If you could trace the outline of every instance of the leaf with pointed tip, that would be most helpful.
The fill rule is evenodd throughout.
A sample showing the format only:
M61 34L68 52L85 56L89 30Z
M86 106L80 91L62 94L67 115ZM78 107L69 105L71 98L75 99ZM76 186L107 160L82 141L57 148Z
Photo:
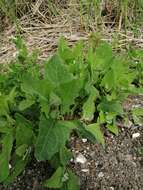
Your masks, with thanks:
M143 120L143 108L139 107L135 108L132 109L132 113L133 119L135 124L142 126Z
M72 157L72 155L71 151L66 148L67 147L62 147L60 150L60 154L59 152L60 156L60 161L63 166L67 165L67 164Z
M39 133L37 139L35 150L35 155L37 159L41 161L46 160L50 160L54 154L60 151L61 147L63 147L68 139L69 139L69 136L73 128L73 126L67 125L63 125L64 121L62 121L62 122L51 119L47 119L43 116L42 115L39 126Z
M95 57L96 58L90 60L94 62L91 62L92 66L93 69L97 70L101 70L103 72L104 70L108 70L109 66L110 66L110 62L111 62L113 57L112 50L111 46L107 43L105 42L103 42L96 48ZM94 57L94 54L93 55Z
M22 91L26 92L24 93L32 96L34 95L38 95L40 99L44 100L46 101L53 87L52 86L49 81L44 79L42 80L39 79L35 77L35 78L27 74L25 74L22 79L22 82L21 87Z
M25 144L26 145L32 145L34 137L34 134L31 123L29 122L31 121L29 121L21 115L20 114L16 114L15 116L16 120L16 147L18 148L20 146Z
M116 86L115 74L113 69L110 69L105 75L101 82L101 86L105 87L107 90L111 90L115 88Z
M74 59L73 54L71 49L68 45L67 41L62 37L59 42L58 49L58 53L62 59L66 61Z
M64 84L69 82L74 79L73 75L68 71L68 67L65 65L64 64L62 60L58 55L54 55L46 64L45 71L45 78L52 84L56 87L62 84Z
M26 165L30 159L29 156L30 158L29 154L24 160L23 158L21 159L20 157L16 157L14 160L15 164L16 165L12 166L11 172L7 179L4 181L4 184L7 185L13 182L18 175L23 171L26 166Z
M69 109L71 105L73 105L75 100L78 96L81 89L81 85L80 80L76 79L73 80L67 83L60 85L58 89L57 88L57 93L61 99L62 107L62 112L63 114L71 112L70 111L70 109Z
M4 136L2 140L2 152L0 154L0 182L2 182L8 177L9 173L9 164L11 152L12 151L13 141L14 140L13 137L13 133L11 132L10 134L10 132Z
M0 95L0 116L8 116L9 110L8 104L6 96L2 95Z
M101 143L103 147L105 146L105 142L103 134L100 128L100 125L98 123L95 123L88 125L86 129L88 131L95 136L95 137L97 141L97 142Z
M34 104L36 102L34 101L36 100L32 99L28 98L30 99L25 99L20 102L19 107L20 111L22 111L28 108Z
M46 187L51 188L58 189L56 188L61 188L63 184L62 179L63 178L65 169L62 167L58 167L54 174L52 175L50 179L46 180L43 185Z
M114 124L107 124L106 126L109 131L117 136L119 134L119 130L117 126Z
M90 94L86 102L84 103L83 108L83 114L82 118L85 120L91 121L94 117L95 107L95 101L99 94L95 87L93 85L90 90Z
M123 113L123 109L121 103L118 101L114 101L116 100L108 101L105 97L101 102L98 107L98 110L102 110L104 112L110 112L118 114L122 114Z
M92 133L85 129L87 129L87 126L84 124L80 122L77 122L77 127L76 131L79 137L82 138L86 138L93 143L95 143L96 142L95 137Z
M79 181L77 176L70 170L68 171L69 177L69 178L67 182L67 190L79 190L80 189L79 185Z

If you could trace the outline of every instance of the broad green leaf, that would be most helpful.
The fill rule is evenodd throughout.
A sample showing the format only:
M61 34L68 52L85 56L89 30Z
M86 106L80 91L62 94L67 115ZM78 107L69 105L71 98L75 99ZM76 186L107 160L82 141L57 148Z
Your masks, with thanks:
M49 102L48 101L41 99L39 100L40 102L41 111L40 109L41 113L44 113L48 119L49 117L49 109L50 111Z
M60 161L63 166L67 165L69 161L72 157L72 155L71 151L66 148L67 147L62 147L60 150Z
M92 64L92 68L94 69L101 70L103 72L104 70L108 70L109 67L111 63L113 57L112 53L112 49L110 45L108 43L104 42L102 42L96 49L95 55L95 59L93 59L94 62Z
M27 148L28 148L27 144L23 144L16 149L16 154L21 157L25 154Z
M132 113L137 116L143 116L143 108L139 107L138 108L134 108L132 109Z
M69 136L73 128L73 126L67 125L66 126L60 122L57 121L52 119L46 119L46 118L42 116L39 126L39 132L35 149L35 155L38 160L50 160L54 154L60 151L61 147L65 146L66 141L69 139Z
M67 182L67 190L79 190L80 189L79 184L79 180L77 176L70 170L68 171L69 177L69 178Z
M16 87L12 88L12 89L8 95L5 97L7 97L7 101L10 103L14 103L17 93L16 91Z
M9 112L9 109L7 100L6 96L0 94L0 116L6 116L6 118Z
M76 43L72 50L74 59L77 59L81 61L83 58L84 53L84 49L82 48L84 48L84 44L83 41L80 41Z
M100 125L97 123L93 123L95 124L91 124L87 126L86 130L90 132L92 134L93 134L97 141L97 142L101 143L103 147L105 146L105 142L103 134L100 128Z
M56 87L62 84L64 84L68 82L69 82L74 79L73 75L69 72L67 66L65 65L64 64L62 60L58 55L54 55L46 64L45 71L45 78L49 80L48 81Z
M113 69L112 69L108 71L105 75L101 82L101 86L105 87L107 90L110 90L115 88L116 86L115 85L116 83L115 78L115 74Z
M86 102L84 103L83 108L83 114L82 118L85 120L91 121L94 117L95 109L95 101L97 98L99 94L95 87L92 86L90 90L90 94Z
M0 133L7 133L7 134L12 132L13 130L11 126L11 122L10 124L7 119L3 117L0 117Z
M59 106L61 103L61 99L53 92L51 92L49 99L49 103L51 107L51 105L55 106Z
M106 121L105 115L103 111L100 111L99 114L99 118L98 116L97 122L101 124L104 124Z
M120 134L119 133L119 130L117 126L115 125L117 124L107 124L106 126L109 131L116 135Z
M75 120L70 121L62 120L64 121L60 120L62 121L58 121L59 124L64 126L70 129L76 129L78 126L78 122Z
M79 42L75 44L75 46L71 48L71 47L68 46L68 44L64 38L61 38L59 42L58 51L59 56L68 64L71 66L75 65L70 63L72 63L76 60L82 59L83 49L83 43L84 42L80 41Z
M132 109L132 113L133 119L135 124L140 125L142 126L143 122L143 108L134 108Z
M87 127L84 123L78 122L77 121L77 126L78 126L76 130L77 133L79 137L84 138L86 138L93 143L95 143L95 137L92 133L87 130L86 131Z
M2 152L0 154L0 183L2 182L8 177L9 173L9 164L11 152L12 151L13 141L14 140L13 137L13 133L9 133L5 135L2 140Z
M25 74L22 79L22 83L21 87L22 91L23 91L27 94L32 96L34 95L38 95L40 99L47 100L48 97L53 87L52 86L49 81L48 81L44 79L42 80L41 78L41 80L37 78L35 78L27 74Z
M60 98L61 98L62 107L62 111L63 115L65 113L69 113L70 111L70 106L74 104L75 98L77 98L79 94L79 92L81 89L81 85L80 80L75 79L67 83L60 85L58 89L57 88L57 92Z
M106 114L105 112L105 116L107 124L112 124L113 120L116 119L116 113L111 112L107 112Z
M117 57L119 58L115 58L112 65L112 69L114 70L115 78L115 84L119 89L119 86L122 90L123 88L127 89L129 88L131 83L132 83L135 78L135 72L130 70L129 65L123 58Z
M68 45L67 41L63 38L61 38L59 42L58 49L58 53L63 60L66 61L74 59L74 57L71 49Z
M4 181L4 184L7 185L13 182L18 175L21 175L19 174L23 171L27 164L30 159L29 160L29 156L27 156L24 160L22 157L22 159L18 157L14 159L15 164L16 165L12 166L11 172L7 179Z
M4 83L6 79L6 76L0 73L0 83ZM2 67L3 67L3 66L2 65Z
M46 180L43 185L46 187L51 188L58 189L56 188L61 188L63 184L62 179L63 178L65 169L62 167L58 167L58 168L55 172L50 179Z
M105 97L101 102L98 107L98 110L101 110L106 113L107 112L115 113L120 114L124 113L123 112L123 109L121 103L118 101L112 100L114 101L107 101L107 100Z
M26 100L22 100L19 105L20 112L21 111L22 111L28 108L34 104L35 102L35 100L31 99L24 99Z
M34 135L31 123L21 115L20 114L16 114L15 119L16 117L16 146L17 148L22 145L24 144L29 145L31 145L33 143Z
M61 165L61 162L59 152L55 154L54 155L49 161L50 164L52 168L56 169L57 168Z

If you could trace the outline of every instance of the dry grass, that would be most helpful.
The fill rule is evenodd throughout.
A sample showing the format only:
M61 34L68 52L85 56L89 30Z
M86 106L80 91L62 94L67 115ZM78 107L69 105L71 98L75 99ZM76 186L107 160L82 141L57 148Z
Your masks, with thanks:
M38 49L40 54L39 61L44 59L54 52L57 47L58 41L61 36L64 36L69 42L71 44L76 41L81 40L88 40L91 31L96 32L100 31L100 35L102 36L102 40L110 41L116 48L120 49L128 46L129 42L138 47L143 47L143 42L142 29L137 33L141 34L136 38L133 32L125 31L120 27L113 28L113 24L110 19L107 23L107 16L97 27L97 22L93 20L89 20L89 22L81 22L81 16L80 7L76 0L71 0L67 1L63 0L55 0L53 4L49 5L47 0L38 0L34 3L33 1L25 0L20 0L17 6L17 10L20 15L18 22L21 34L25 40L30 51L33 49ZM16 54L16 50L14 46L11 42L11 38L16 35L16 25L11 24L3 31L0 37L0 44L1 42L0 51L0 63L10 62L10 60L14 58ZM49 6L53 6L52 10ZM22 6L23 2L25 6Z

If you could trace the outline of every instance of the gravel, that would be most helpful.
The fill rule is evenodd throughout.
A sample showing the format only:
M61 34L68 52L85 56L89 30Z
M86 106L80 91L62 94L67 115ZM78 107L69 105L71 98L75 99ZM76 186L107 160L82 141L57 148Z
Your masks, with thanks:
M86 157L87 161L85 166L85 169L82 164L74 163L73 167L77 174L80 176L81 190L107 190L111 189L118 190L143 190L143 155L140 154L139 151L143 146L143 127L132 129L124 128L124 132L123 132L117 137L113 137L110 133L106 139L106 149L104 150L100 145L96 144L94 145L89 142L83 143L79 138L73 138L71 144L72 142L73 152L76 154L82 154ZM140 135L138 138L132 139L132 133L139 131ZM88 172L84 172L84 170L88 170ZM86 154L85 152L86 149Z

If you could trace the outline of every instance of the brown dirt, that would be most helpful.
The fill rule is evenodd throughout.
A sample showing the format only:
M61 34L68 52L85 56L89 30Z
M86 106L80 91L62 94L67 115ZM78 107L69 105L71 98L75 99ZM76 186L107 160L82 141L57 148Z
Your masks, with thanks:
M88 142L84 143L80 140L76 138L72 139L73 146L73 151L77 156L80 152L87 158L87 162L84 164L75 164L74 166L75 170L80 177L81 185L81 190L110 190L108 189L115 190L142 190L143 186L143 155L139 155L139 150L141 150L143 146L143 128L141 127L133 126L128 129L126 128L122 128L122 131L119 137L113 137L110 133L106 138L106 149L104 150L97 144L93 145ZM138 132L141 134L139 138L135 139L132 138L132 133Z

